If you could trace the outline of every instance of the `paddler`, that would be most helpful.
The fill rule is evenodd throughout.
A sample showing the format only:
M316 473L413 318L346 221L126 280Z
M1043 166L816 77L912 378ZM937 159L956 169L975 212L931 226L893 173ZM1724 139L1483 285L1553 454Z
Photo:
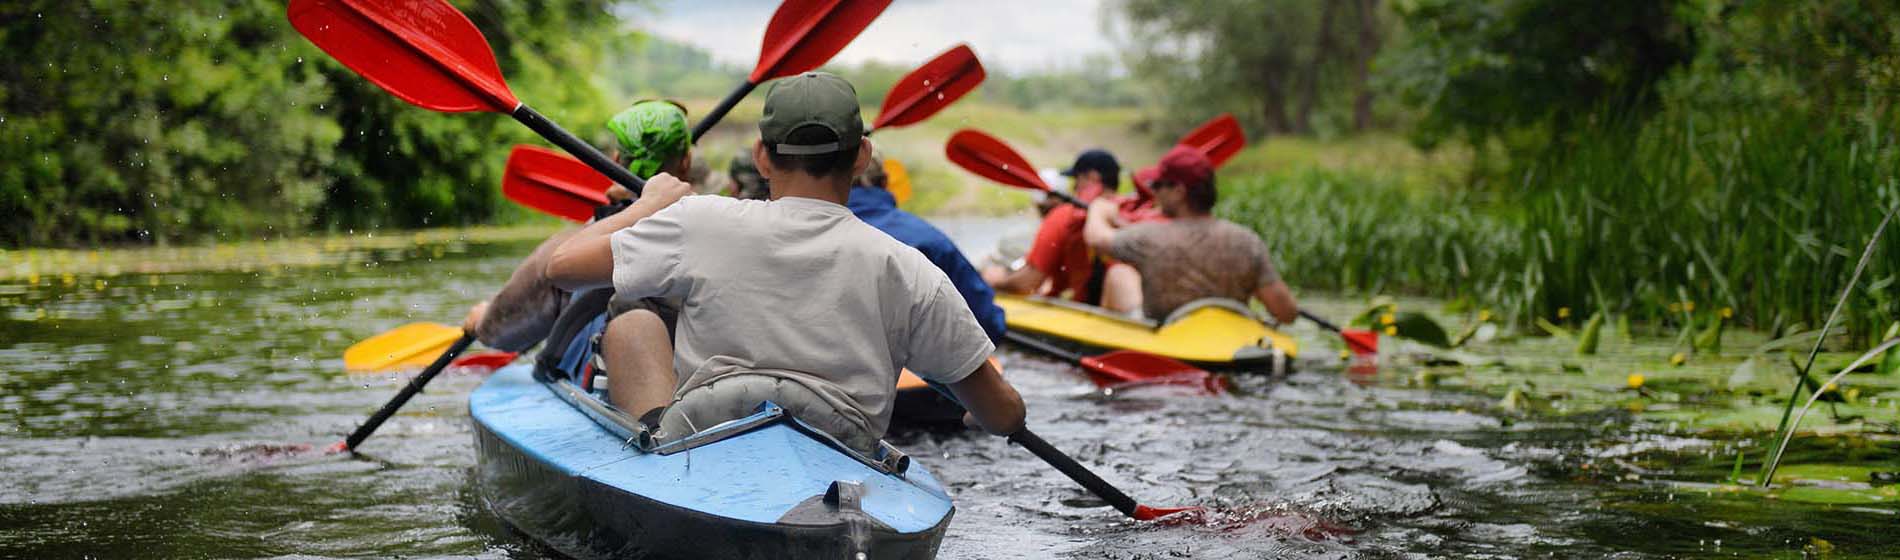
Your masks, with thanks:
M1287 324L1297 319L1297 302L1274 268L1265 242L1249 229L1211 215L1217 196L1213 164L1202 151L1179 145L1165 154L1156 166L1137 174L1150 177L1155 203L1169 220L1146 222L1119 227L1121 206L1112 200L1098 200L1090 205L1083 233L1089 247L1133 267L1139 272L1142 312L1149 318L1161 321L1182 306L1202 298L1225 298L1244 303L1251 297L1259 299L1278 323Z
M491 299L473 306L464 318L463 329L474 334L481 343L493 349L518 352L525 350L548 337L558 318L572 299L571 294L548 281L544 273L555 250L579 229L558 232L542 243L518 266L504 285ZM685 109L675 102L659 100L639 101L609 119L605 126L616 140L609 155L636 176L646 179L661 173L686 175L692 167L691 140ZM653 307L669 317L676 313L662 302L632 302L620 306L620 311L637 306ZM606 193L611 201L620 202L633 197L631 192L615 183Z
M995 305L993 291L982 279L980 274L947 235L919 217L898 208L895 197L888 189L888 176L881 158L874 155L871 162L855 179L846 205L857 218L920 252L949 278L992 342L1000 342L1006 330L1003 310Z
M625 316L642 318L631 351L640 355L639 367L608 369L609 397L614 406L642 420L660 440L678 438L750 413L765 399L780 404L801 420L862 451L872 449L889 424L899 370L907 368L924 379L944 384L969 410L968 420L997 435L1013 433L1023 426L1022 399L987 359L995 348L948 278L920 253L855 218L846 206L853 177L870 162L872 145L864 135L855 89L835 75L811 72L775 81L767 96L752 157L762 176L771 181L771 201L690 195L690 187L668 173L647 182L645 195L624 211L589 225L557 249L547 274L559 286L573 291L612 285L619 298L684 298L676 336L670 339L660 319L638 309Z
M1133 274L1133 270L1097 259L1082 238L1081 231L1087 215L1085 210L1067 205L1051 208L1044 214L1031 247L1025 257L1026 265L1013 271L993 267L984 271L984 280L998 291L1019 294L1041 293L1046 296L1057 297L1067 294L1070 299L1124 313L1133 312L1139 304L1138 281L1115 281L1116 277ZM1086 203L1099 199L1118 200L1112 195L1119 189L1120 167L1114 156L1105 150L1092 149L1080 153L1074 163L1061 173L1073 179L1075 197Z

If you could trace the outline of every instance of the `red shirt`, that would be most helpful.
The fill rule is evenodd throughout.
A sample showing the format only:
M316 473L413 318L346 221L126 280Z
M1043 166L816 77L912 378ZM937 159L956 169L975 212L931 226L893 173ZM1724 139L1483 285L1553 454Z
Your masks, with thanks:
M1086 210L1065 204L1052 209L1043 219L1025 259L1027 264L1050 278L1050 289L1046 296L1057 296L1069 291L1071 300L1089 302L1094 294L1088 293L1092 255L1082 236L1082 230L1086 220Z

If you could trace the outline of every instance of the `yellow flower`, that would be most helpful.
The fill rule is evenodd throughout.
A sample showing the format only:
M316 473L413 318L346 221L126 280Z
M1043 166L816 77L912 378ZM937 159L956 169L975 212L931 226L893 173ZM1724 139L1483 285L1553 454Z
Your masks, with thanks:
M37 286L39 284L40 276L36 273L30 273L27 278L28 284Z
M1394 313L1387 312L1381 316L1381 324L1387 325L1391 325L1395 323L1396 318Z
M1491 311L1488 309L1483 309L1479 311L1478 320L1481 322L1487 321L1491 319L1492 315Z
M1682 352L1677 352L1669 358L1671 365L1678 366L1684 365L1687 360L1687 355Z
M1720 309L1718 313L1720 317L1725 319L1732 318L1733 314L1732 308L1725 306Z
M1571 315L1571 311L1569 307L1560 307L1557 312L1558 319L1563 319L1567 318Z
M1692 300L1688 302L1684 302L1683 307L1684 312L1694 312L1695 308L1695 304Z
M1341 350L1339 354L1340 359L1345 360L1350 359L1351 355L1350 350Z
M1398 332L1395 326L1388 326L1383 330L1387 336L1397 336Z
M1626 382L1629 388L1634 389L1639 389L1645 384L1645 376L1639 373L1632 373L1626 377Z

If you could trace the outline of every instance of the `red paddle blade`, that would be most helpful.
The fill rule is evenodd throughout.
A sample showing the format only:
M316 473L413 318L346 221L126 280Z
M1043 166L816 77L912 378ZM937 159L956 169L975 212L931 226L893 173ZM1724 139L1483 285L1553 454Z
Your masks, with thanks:
M584 222L591 218L596 207L608 204L609 200L605 194L612 184L611 180L580 161L559 152L531 145L517 145L510 154L503 180L503 193L506 198L533 209L576 222Z
M748 81L754 84L815 69L826 62L852 41L890 4L891 0L785 0L768 24L760 52L760 58Z
M299 32L338 61L400 99L423 108L446 112L488 111L511 112L520 104L506 85L489 44L467 17L443 0L291 0L287 10L289 20Z
M1218 376L1192 365L1162 356L1137 351L1119 350L1104 355L1083 357L1078 361L1098 386L1120 389L1142 386L1167 385L1191 387L1213 394L1225 392L1225 385Z
M950 161L972 173L1009 186L1048 192L1051 188L1041 179L1031 165L1020 155L1000 140L987 134L971 129L964 129L953 134L946 143L945 154Z
M1137 505L1132 516L1135 520L1144 521L1150 521L1178 514L1190 514L1197 515L1203 513L1205 509L1198 506L1176 507L1153 507L1145 505Z
M1351 352L1356 355L1377 354L1378 332L1364 329L1349 329L1341 330L1341 337L1347 344Z
M886 96L878 118L871 127L876 129L913 124L936 113L977 87L986 78L986 72L967 44L959 44L916 69L899 80Z
M1245 146L1246 140L1243 130L1235 117L1227 113L1223 113L1198 127L1182 137L1179 144L1192 147L1206 153L1213 164L1218 167L1230 159Z
M518 353L491 350L464 355L450 362L450 368L458 368L482 370L494 370L510 364L518 357Z

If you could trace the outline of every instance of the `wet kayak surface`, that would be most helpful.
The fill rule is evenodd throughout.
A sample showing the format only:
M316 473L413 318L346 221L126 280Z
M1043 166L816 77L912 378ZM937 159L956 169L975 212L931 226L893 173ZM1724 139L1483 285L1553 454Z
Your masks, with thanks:
M471 475L474 457L466 399L481 375L446 373L366 443L360 456L313 456L294 446L334 442L393 394L407 374L345 375L339 356L350 343L413 320L457 323L468 305L494 290L535 240L479 243L435 240L341 256L324 265L244 271L122 275L0 283L0 557L543 557L552 553L515 533L487 511ZM1162 389L1103 394L1067 365L1008 347L1002 353L1009 379L1026 397L1034 430L1147 505L1207 505L1208 516L1176 523L1137 523L1125 519L1023 450L972 432L906 431L890 438L947 484L959 508L941 547L943 558L1570 557L1648 557L1795 554L1819 541L1843 551L1873 554L1892 537L1893 505L1833 506L1738 498L1707 489L1653 482L1725 471L1739 442L1687 435L1637 421L1613 406L1529 416L1501 411L1492 395L1417 385L1415 372L1396 365L1370 377L1346 375L1324 358L1288 377L1236 376L1234 393L1212 398ZM1023 220L940 220L967 253L979 256ZM1291 332L1323 355L1334 350L1323 333L1303 324ZM1345 317L1357 304L1316 298L1313 308Z

